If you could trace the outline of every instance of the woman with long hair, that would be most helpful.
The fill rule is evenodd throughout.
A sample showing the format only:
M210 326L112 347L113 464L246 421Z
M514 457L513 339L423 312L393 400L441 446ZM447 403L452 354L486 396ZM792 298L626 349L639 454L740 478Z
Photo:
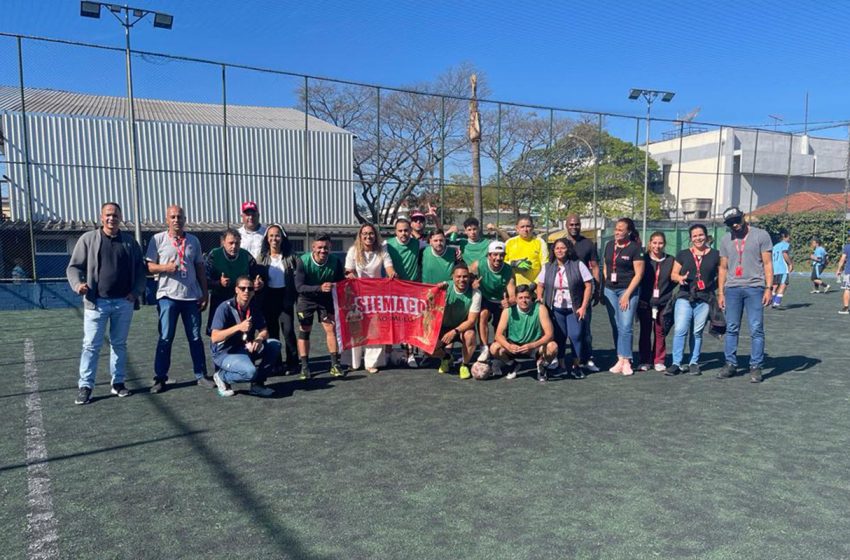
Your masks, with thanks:
M632 375L633 323L638 303L638 296L644 272L643 250L634 222L629 218L621 218L616 222L613 240L607 243L604 252L604 288L605 302L613 334L618 360L610 371L617 374Z
M284 228L278 224L271 224L266 229L258 258L258 264L264 267L268 281L262 293L262 307L270 338L281 340L286 356L283 362L287 374L296 372L299 365L294 323L294 305L297 298L294 280L294 275L297 257L293 253L291 243Z
M689 229L691 247L680 251L676 256L671 275L671 280L680 286L674 309L673 363L667 368L667 375L675 375L686 372L692 375L701 375L699 363L703 332L708 321L712 301L716 294L720 260L720 253L707 244L708 236L707 228L701 224L694 224ZM690 337L691 356L688 364L683 366L685 342Z
M674 258L665 252L666 238L663 232L656 231L650 236L646 254L644 258L645 270L641 285L637 312L640 328L639 343L640 371L646 371L653 368L657 371L665 371L666 350L663 311L672 298L676 284L671 281L671 274L674 264Z
M395 273L390 255L384 246L379 232L375 226L365 222L359 229L353 244L347 253L344 266L346 278L381 278L384 271L387 277L394 277ZM361 361L369 373L376 373L384 361L384 345L379 345L352 348L351 365L353 369L360 369Z
M579 359L582 354L582 342L586 325L585 319L592 295L592 274L585 264L578 259L573 243L568 239L562 238L555 241L549 259L536 278L537 299L542 302L550 312L554 328L555 341L558 347L558 360L562 368L566 369L564 362L567 337L570 341L572 359L569 369L572 376L578 380L586 377L579 364Z

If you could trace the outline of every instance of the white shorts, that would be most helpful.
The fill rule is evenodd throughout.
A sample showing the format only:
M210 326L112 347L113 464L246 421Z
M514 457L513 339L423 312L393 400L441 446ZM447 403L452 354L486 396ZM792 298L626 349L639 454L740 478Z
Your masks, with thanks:
M850 274L843 274L842 277L842 282L841 289L846 290L850 291Z

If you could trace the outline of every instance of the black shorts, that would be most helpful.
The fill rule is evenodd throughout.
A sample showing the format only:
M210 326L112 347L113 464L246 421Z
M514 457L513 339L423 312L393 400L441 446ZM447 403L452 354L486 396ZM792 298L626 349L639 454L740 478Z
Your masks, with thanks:
M813 264L812 268L811 281L820 280L822 275L823 265L819 264Z
M497 326L501 317L503 309L501 302L493 302L486 299L482 297L481 304L481 309L482 311L486 309L490 314L491 318L490 319L491 323L495 326Z
M773 278L773 285L778 286L782 284L789 285L790 279L790 274L786 273L781 274L775 274Z
M296 312L298 321L301 326L312 326L314 314L318 311L318 317L320 322L334 322L334 311L333 300L329 298L323 298L318 300L303 297L299 297L296 306Z

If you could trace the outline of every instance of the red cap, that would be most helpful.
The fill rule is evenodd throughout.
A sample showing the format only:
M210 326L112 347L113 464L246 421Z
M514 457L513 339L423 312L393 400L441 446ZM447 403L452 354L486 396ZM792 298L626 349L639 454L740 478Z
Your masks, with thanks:
M241 208L241 212L244 213L251 211L258 212L258 207L256 203L252 201L247 201L242 203Z
M411 214L411 219L416 218L424 218L425 216L422 212L418 210L414 210Z

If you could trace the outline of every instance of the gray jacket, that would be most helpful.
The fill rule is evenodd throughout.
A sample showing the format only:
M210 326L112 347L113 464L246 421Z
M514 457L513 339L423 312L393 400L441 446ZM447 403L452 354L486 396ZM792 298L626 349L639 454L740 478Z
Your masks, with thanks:
M76 292L79 286L85 282L88 287L88 291L84 296L84 308L89 309L94 309L98 290L98 257L102 239L100 227L98 229L84 233L77 242L70 259L66 272L67 279L72 289ZM136 306L141 301L144 295L146 283L146 270L140 247L133 237L128 233L120 231L121 240L131 256L132 266L130 271L131 277L132 292L136 297Z

